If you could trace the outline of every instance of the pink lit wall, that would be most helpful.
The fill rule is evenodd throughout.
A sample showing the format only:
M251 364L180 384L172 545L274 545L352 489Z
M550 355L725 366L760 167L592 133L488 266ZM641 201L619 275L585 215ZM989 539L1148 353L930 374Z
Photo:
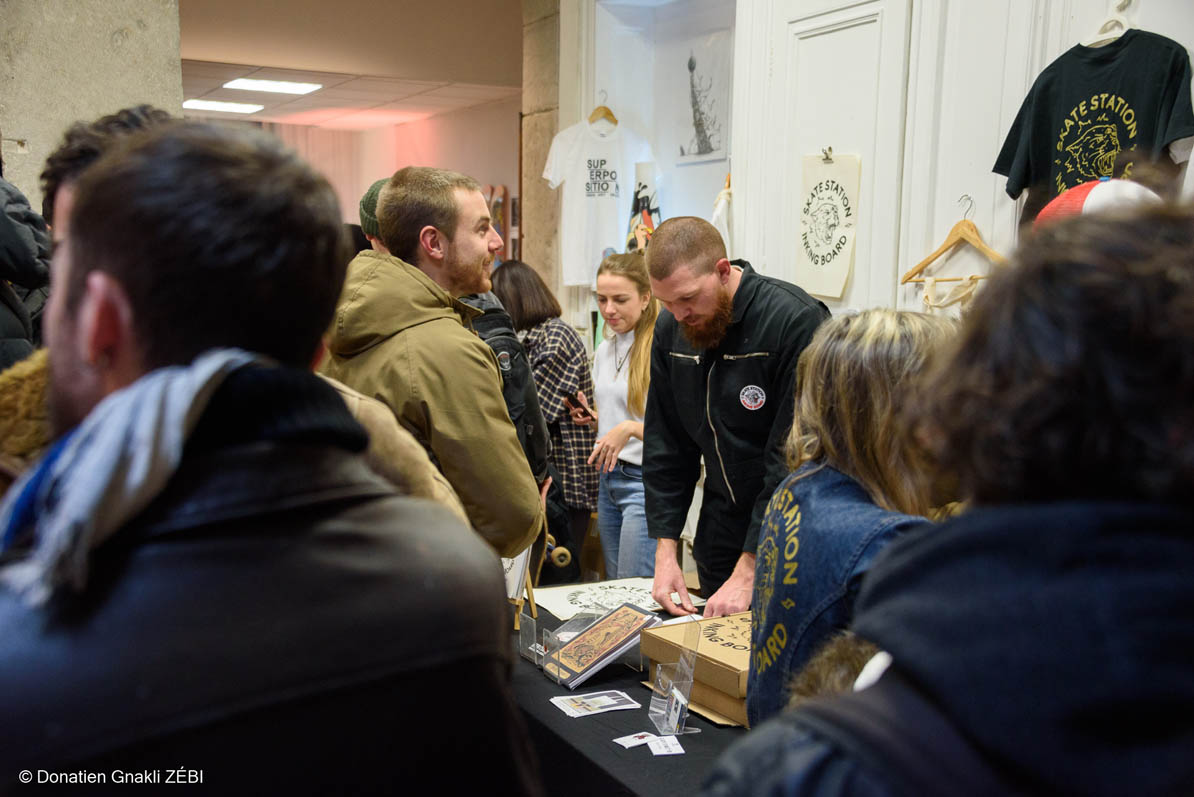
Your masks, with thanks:
M374 181L408 165L429 166L450 169L468 174L483 184L505 184L513 197L518 193L518 166L520 97L407 123L358 133L361 143L359 163L361 192Z
M456 170L472 176L483 184L505 184L513 198L518 192L518 149L520 97L510 99L399 125L390 125L369 130L328 129L309 125L265 122L261 127L277 136L324 175L332 185L339 197L343 220L351 224L359 221L358 204L361 196L372 182L408 165L431 166Z

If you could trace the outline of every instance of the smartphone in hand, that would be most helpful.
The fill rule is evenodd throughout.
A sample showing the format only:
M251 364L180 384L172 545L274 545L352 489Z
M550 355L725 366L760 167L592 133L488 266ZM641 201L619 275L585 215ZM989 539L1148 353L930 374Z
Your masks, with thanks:
M591 411L580 402L579 395L579 390L576 394L572 394L566 391L561 390L560 395L562 396L566 406L570 409L579 409L582 415L587 418L592 419L593 417Z

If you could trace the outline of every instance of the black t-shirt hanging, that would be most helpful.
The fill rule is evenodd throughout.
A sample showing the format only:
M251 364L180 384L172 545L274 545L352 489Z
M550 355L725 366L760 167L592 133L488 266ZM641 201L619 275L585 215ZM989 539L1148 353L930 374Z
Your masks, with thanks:
M1191 109L1191 69L1189 56L1181 44L1157 34L1132 28L1108 45L1097 48L1076 45L1050 64L1038 77L1020 109L992 170L1008 177L1006 191L1014 199L1026 188L1033 188L1034 199L1046 200L1069 188L1102 177L1129 177L1136 158L1155 159L1171 142L1194 135L1194 114ZM1121 152L1132 154L1117 158Z

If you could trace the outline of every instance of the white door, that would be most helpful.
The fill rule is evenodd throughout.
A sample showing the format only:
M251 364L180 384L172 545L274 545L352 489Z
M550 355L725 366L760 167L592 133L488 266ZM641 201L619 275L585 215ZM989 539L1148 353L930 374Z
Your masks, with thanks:
M796 268L800 231L799 218L803 157L831 146L835 153L858 155L862 161L854 269L840 298L821 297L832 310L895 304L910 10L911 0L870 0L864 3L821 0L759 0L738 5L735 75L735 224L739 251L761 271L799 284Z

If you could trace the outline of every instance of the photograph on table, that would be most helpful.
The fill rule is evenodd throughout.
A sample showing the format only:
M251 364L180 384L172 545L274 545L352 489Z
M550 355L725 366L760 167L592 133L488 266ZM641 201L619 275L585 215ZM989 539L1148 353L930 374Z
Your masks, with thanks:
M643 707L624 692L615 690L609 690L578 695L553 697L550 702L570 717L579 717L619 710L630 710Z

